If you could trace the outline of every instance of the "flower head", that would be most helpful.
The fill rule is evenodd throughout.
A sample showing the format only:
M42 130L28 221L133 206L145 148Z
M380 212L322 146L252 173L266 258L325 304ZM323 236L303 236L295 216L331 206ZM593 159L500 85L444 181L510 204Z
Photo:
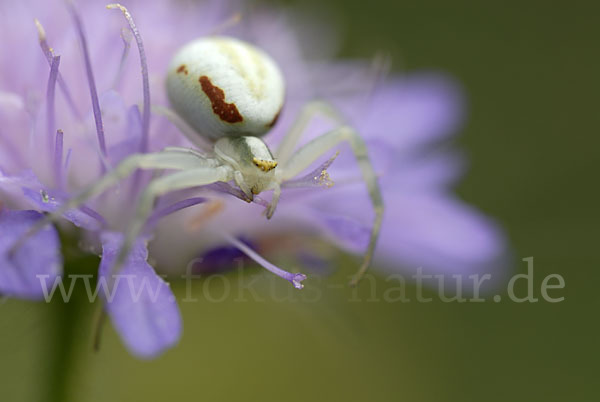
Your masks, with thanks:
M223 30L264 50L279 64L287 84L286 105L265 141L275 149L308 102L317 100L334 106L339 113L327 112L307 125L300 144L304 144L343 121L357 129L367 144L369 156L374 163L387 207L376 257L381 266L417 265L439 272L478 272L503 255L504 245L498 229L486 218L454 198L447 189L460 173L461 161L454 153L430 150L434 143L453 133L460 124L463 104L459 88L449 79L434 73L381 79L380 69L358 62L311 61L304 57L302 43L283 14L264 10L244 15L235 27L226 22L239 14L240 4L227 2L187 3L129 1L126 8L95 1L74 3L57 1L30 0L0 5L0 36L11 38L0 57L0 293L16 297L39 298L63 271L56 230L51 226L28 238L22 236L42 219L41 212L59 211L90 183L96 182L126 157L177 145L192 147L188 138L206 142L169 108L164 83L170 58L180 46L195 38ZM214 255L214 250L231 246L301 290L306 275L287 271L267 261L254 246L266 238L283 240L299 234L316 235L352 252L363 253L369 240L373 210L354 157L346 145L319 159L305 174L285 182L278 209L265 211L269 201L257 195L249 205L245 193L233 185L222 183L161 196L118 274L130 287L119 287L110 267L115 260L136 201L152 176L139 171L80 206L66 210L62 217L85 231L102 247L99 280L116 291L104 301L107 311L127 347L139 357L152 357L178 342L182 325L173 293L147 262L149 252L164 272L179 271L197 255ZM298 244L286 251L301 256L311 251ZM265 171L276 168L274 162L259 162ZM21 241L21 247L14 251L14 243Z

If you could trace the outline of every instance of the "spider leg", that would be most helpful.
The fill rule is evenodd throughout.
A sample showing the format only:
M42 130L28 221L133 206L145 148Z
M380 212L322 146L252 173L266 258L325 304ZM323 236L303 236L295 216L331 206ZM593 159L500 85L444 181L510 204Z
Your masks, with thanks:
M319 115L325 116L341 124L342 123L342 119L338 112L328 103L321 101L313 101L306 104L301 111L299 115L288 132L280 143L275 153L276 158L280 165L285 165L292 155L297 143L313 118Z
M266 215L267 219L271 219L275 211L277 205L279 201L281 193L281 187L279 183L276 183L273 188L273 194L272 199L268 206L266 211Z
M356 285L368 268L374 253L382 221L384 207L381 192L373 166L368 156L366 145L363 140L355 130L347 126L342 126L314 139L295 152L287 164L283 166L281 180L283 181L291 179L308 167L322 155L341 142L346 141L350 144L358 164L367 187L370 198L374 208L375 216L371 232L369 244L361 266L349 284Z
M112 268L113 273L118 271L125 261L135 241L142 231L147 219L151 212L156 198L169 192L189 188L210 184L216 182L226 182L232 180L232 170L228 167L221 166L217 167L201 167L174 173L170 175L161 177L151 181L142 194L137 207L135 215L128 229L116 260Z
M342 118L336 109L328 103L323 101L311 101L304 106L290 129L286 134L280 143L275 153L276 158L280 166L285 166L292 155L296 146L312 119L318 115L322 115L329 118L334 121L342 124ZM281 181L278 171L277 175L279 176L273 186L274 193L272 199L267 208L266 213L267 219L271 219L276 209L281 193L281 188L279 184Z
M182 170L199 168L206 165L207 161L203 160L192 154L184 154L180 152L166 151L146 154L135 154L125 159L111 171L105 175L96 182L66 202L60 207L40 220L27 231L11 248L9 253L12 254L30 237L41 230L48 224L59 219L65 213L69 210L76 208L88 200L98 195L128 176L137 169L171 169Z

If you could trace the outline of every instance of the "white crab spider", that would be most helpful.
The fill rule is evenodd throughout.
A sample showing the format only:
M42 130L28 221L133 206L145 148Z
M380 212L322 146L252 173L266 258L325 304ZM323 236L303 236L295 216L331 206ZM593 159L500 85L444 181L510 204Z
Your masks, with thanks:
M361 137L349 126L340 126L322 135L295 151L297 143L309 121L317 112L332 115L325 104L311 103L305 107L279 146L274 155L261 138L275 123L284 102L284 80L275 62L264 52L245 42L227 37L208 37L193 41L181 48L172 60L167 77L167 92L173 109L196 133L196 137L187 135L193 142L202 147L199 135L211 142L212 148L202 152L189 149L171 147L157 153L135 154L127 158L99 180L34 226L33 231L56 219L69 209L76 208L88 199L98 195L137 169L167 169L177 171L152 180L143 192L113 269L117 270L124 262L135 240L141 232L157 197L169 192L221 182L234 182L250 202L256 194L273 189L272 200L267 209L267 219L273 215L279 199L282 183L293 178L342 141L349 142L359 165L375 210L375 217L369 245L360 269L353 280L355 284L367 269L373 254L382 220L383 204L375 173L367 155L367 150Z

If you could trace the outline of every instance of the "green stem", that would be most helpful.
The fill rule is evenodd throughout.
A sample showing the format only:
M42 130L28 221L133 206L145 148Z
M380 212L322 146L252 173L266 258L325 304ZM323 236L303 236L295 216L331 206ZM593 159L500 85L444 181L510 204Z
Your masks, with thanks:
M46 374L44 376L47 382L39 398L44 401L55 402L67 402L78 398L73 393L72 384L80 379L81 370L77 370L84 362L84 358L92 352L91 339L94 305L88 299L84 284L81 279L77 279L70 300L65 303L58 288L55 293L52 300L48 306L50 313L52 330L48 338ZM95 274L98 266L98 258L88 255L74 255L63 248L63 253L67 262L65 268L64 285L67 292L70 287L70 280L68 274L76 273L81 274Z

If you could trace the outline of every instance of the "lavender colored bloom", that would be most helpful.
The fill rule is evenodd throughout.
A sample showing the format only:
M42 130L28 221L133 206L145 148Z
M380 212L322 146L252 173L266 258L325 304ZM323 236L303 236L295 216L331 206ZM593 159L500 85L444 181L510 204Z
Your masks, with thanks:
M50 227L26 241L15 257L7 250L40 216L39 211L52 212L130 154L188 145L176 118L169 114L164 84L169 59L184 42L220 30L244 6L227 2L190 3L129 1L127 20L118 11L107 11L103 1L86 1L74 7L61 1L30 0L0 3L0 36L7 39L0 58L0 199L8 210L0 211L0 293L19 297L40 298L41 287L34 274L47 275L48 284L62 271L56 230ZM320 99L334 104L365 139L379 176L387 210L376 257L380 266L392 268L422 266L441 273L469 273L482 271L504 255L504 238L493 223L452 196L449 187L458 178L462 166L460 158L452 153L430 150L434 143L454 133L461 123L463 102L460 91L450 79L432 73L382 80L378 71L361 62L332 63L325 45L317 62L304 57L303 31L294 32L286 15L260 9L244 14L238 25L228 27L225 33L258 45L278 62L286 79L288 97L279 121L265 140L274 148L308 100ZM240 190L226 184L162 196L146 225L146 233L140 238L119 274L126 276L111 300L105 300L106 311L130 351L140 357L154 357L177 342L181 334L180 316L171 291L147 262L149 252L163 272L182 272L188 262L200 255L214 256L216 251L232 246L300 289L305 275L287 272L263 259L260 245L272 243L307 262L311 249L290 240L299 235L318 236L351 252L363 253L368 240L373 211L351 152L343 145L335 161L332 154L317 161L312 172L287 183L273 219L267 222L263 214L266 200L257 197L252 205L240 201ZM151 177L139 172L84 205L63 214L65 219L99 238L103 251L99 276L112 284L111 263L115 258L128 217L132 215L136 199ZM333 122L316 118L301 141L305 143L332 126ZM321 29L306 22L304 30ZM24 278L14 276L22 265ZM145 290L158 291L156 299ZM318 44L309 43L314 52ZM37 28L30 22L37 18Z
M435 144L456 131L462 120L463 100L459 88L450 80L440 75L423 73L400 79L390 79L377 89L365 114L354 119L354 123L366 139L374 162L381 173L380 182L387 208L379 244L380 264L396 271L399 266L411 271L420 266L432 274L470 274L486 272L496 269L506 252L503 236L498 227L488 218L456 199L448 189L462 172L463 161L455 152L435 150ZM362 187L352 184L339 189L333 194L316 194L313 206L329 215L323 219L335 239L345 239L342 244L355 251L365 247L365 223L347 218L364 216L366 195ZM356 202L342 202L348 199L357 200ZM329 173L335 178L335 170Z
M114 281L113 291L109 300L105 300L107 310L124 342L132 353L143 358L153 357L161 353L164 348L173 346L179 340L182 326L180 314L175 299L166 282L161 279L147 262L148 252L144 242L140 241L135 245L124 266L117 275L111 274L111 267L122 242L122 234L104 233L102 237L103 255L99 270L100 280L108 285Z
M0 214L0 259L0 294L16 297L32 299L41 299L44 295L42 290L41 281L45 283L46 289L51 287L57 276L62 273L62 258L60 254L59 240L55 229L50 227L37 234L27 242L14 255L10 256L5 252L29 227L41 218L41 213L34 211L16 211L2 210Z

